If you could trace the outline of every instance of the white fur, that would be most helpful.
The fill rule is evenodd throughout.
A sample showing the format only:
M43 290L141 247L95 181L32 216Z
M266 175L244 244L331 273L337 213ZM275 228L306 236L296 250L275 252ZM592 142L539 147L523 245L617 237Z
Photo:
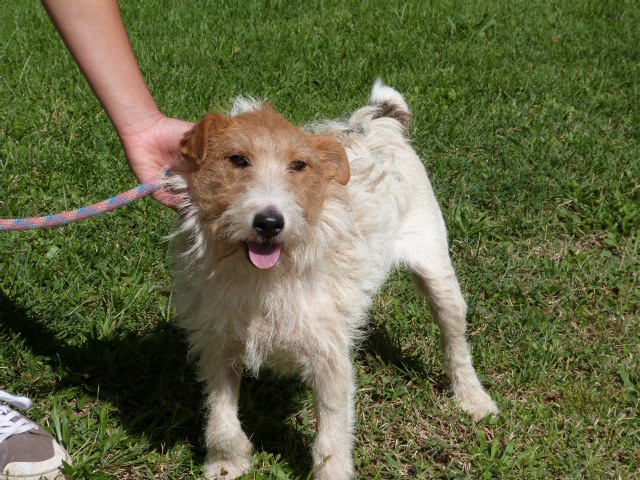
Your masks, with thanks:
M393 104L408 115L409 109L401 94L378 81L373 88L370 104L355 112L347 122L329 122L312 127L313 132L338 138L348 153L352 177L341 195L327 194L319 222L313 227L306 222L303 211L276 172L265 168L260 181L251 185L223 215L220 228L216 232L203 231L196 207L187 201L182 208L185 219L180 231L186 235L177 276L176 308L188 333L192 352L198 358L200 375L206 386L208 414L206 433L207 454L206 469L210 479L231 479L247 472L251 465L251 445L240 426L237 416L239 382L243 367L255 374L264 366L280 372L300 374L313 387L318 419L318 434L313 449L315 479L328 480L353 478L354 404L355 383L349 355L363 332L372 298L394 266L402 264L414 273L441 329L446 370L452 382L453 399L476 420L499 410L483 389L472 366L471 357L464 335L466 307L449 258L445 225L423 165L403 135L404 127L391 117L376 118L382 104ZM266 206L275 206L285 215L287 228L281 234L288 249L283 267L260 272L242 258L216 262L217 235L240 240L250 237L251 216ZM260 103L250 99L239 99L234 108L235 114L260 108ZM171 180L173 189L187 189L186 181L180 177Z
M369 105L378 105L386 102L396 105L399 109L409 113L410 110L403 96L396 90L388 86L384 85L382 81L379 78L374 84L369 101Z
M261 109L265 103L250 96L238 96L235 100L232 106L231 113L233 115L237 115L248 112Z

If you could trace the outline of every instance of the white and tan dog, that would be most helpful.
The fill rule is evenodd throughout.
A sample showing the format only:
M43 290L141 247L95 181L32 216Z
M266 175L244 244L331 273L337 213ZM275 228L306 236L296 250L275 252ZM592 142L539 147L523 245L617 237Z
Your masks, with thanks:
M300 374L313 388L317 417L317 437L313 449L315 479L337 480L353 478L354 410L355 383L350 355L364 331L373 297L393 267L402 264L414 273L441 329L446 370L452 383L453 399L476 420L499 410L478 381L465 337L466 307L449 258L445 225L422 163L405 138L410 112L402 94L379 82L375 84L368 105L358 110L346 123L328 122L303 130L291 124L269 106L250 99L238 98L229 117L210 113L185 136L180 147L189 166L175 175L168 186L186 196L181 231L186 236L179 259L176 306L189 337L191 352L197 357L200 377L206 386L208 416L205 436L208 453L205 467L209 479L232 479L250 470L252 448L236 414L242 369L255 373L265 366L278 372Z

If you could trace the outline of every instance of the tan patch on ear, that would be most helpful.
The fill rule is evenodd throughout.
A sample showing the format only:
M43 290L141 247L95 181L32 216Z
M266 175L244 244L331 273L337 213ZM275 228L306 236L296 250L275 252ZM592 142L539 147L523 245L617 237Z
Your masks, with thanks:
M212 132L224 128L227 124L229 120L215 113L209 113L185 135L179 144L179 149L185 159L189 162L199 167L205 159L209 145L209 138Z
M321 170L327 179L333 179L342 185L346 185L350 178L350 169L347 155L343 146L335 139L331 137L321 136L311 137L315 146L320 152L321 160Z

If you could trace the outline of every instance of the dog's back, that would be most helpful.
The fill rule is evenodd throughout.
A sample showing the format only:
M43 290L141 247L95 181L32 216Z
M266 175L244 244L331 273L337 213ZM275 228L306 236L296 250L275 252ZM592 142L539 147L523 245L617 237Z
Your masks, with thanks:
M367 105L359 109L345 122L330 121L313 125L310 129L315 133L332 135L339 139L346 150L351 168L351 180L348 187L355 220L373 255L380 256L377 269L388 273L389 268L403 261L406 255L406 245L415 241L418 245L435 244L438 249L447 248L447 237L445 224L424 166L407 138L410 122L411 112L404 98L398 91L377 81L374 85Z

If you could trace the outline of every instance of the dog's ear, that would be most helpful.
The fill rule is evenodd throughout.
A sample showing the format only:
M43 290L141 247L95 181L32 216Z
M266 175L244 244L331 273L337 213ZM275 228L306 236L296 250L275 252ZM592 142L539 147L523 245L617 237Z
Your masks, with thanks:
M205 158L209 144L209 139L213 131L218 131L228 124L228 120L220 115L215 113L209 113L189 131L184 136L179 145L179 149L185 159L194 166L200 166Z
M328 179L333 179L342 185L346 185L350 178L350 169L347 155L345 150L341 144L335 139L331 137L321 136L312 137L316 148L320 151L321 157L321 169L324 175Z

